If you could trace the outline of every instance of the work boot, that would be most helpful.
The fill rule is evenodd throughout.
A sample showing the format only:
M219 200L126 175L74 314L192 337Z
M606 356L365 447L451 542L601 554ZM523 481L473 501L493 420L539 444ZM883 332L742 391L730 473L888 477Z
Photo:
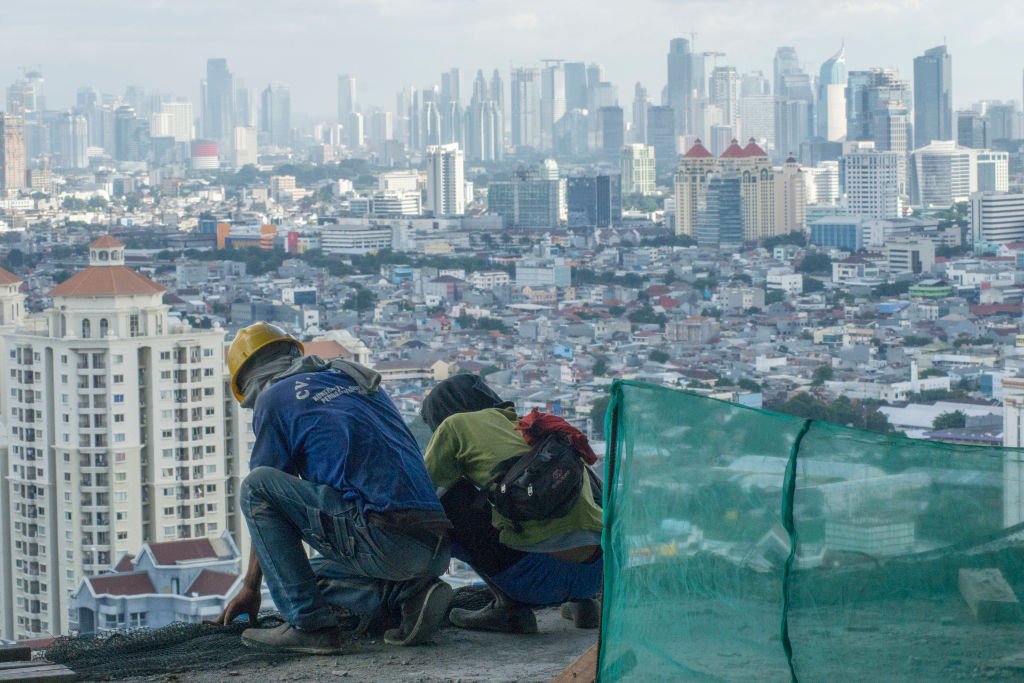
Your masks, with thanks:
M587 599L563 602L560 612L563 618L573 621L576 627L582 629L594 629L598 628L600 624L601 608L600 602L592 598Z
M386 643L394 645L417 645L428 641L440 624L452 598L453 590L447 583L436 579L413 597L403 603L401 608L402 618L400 627L386 631L384 637Z
M453 609L449 615L449 619L455 626L466 629L521 634L532 634L537 633L538 629L535 615L532 609L522 604L500 605L493 601L488 606L477 610L459 609Z
M339 654L341 650L342 636L338 628L330 627L308 631L299 629L286 622L274 628L247 628L241 635L242 643L249 647L317 655L326 655Z

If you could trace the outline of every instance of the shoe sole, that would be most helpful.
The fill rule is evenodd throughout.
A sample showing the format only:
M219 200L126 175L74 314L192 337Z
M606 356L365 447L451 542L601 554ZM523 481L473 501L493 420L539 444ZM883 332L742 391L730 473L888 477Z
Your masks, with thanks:
M538 633L538 627L535 621L527 624L502 624L488 625L460 623L459 617L453 612L449 616L449 620L452 624L461 629L481 632L500 633L515 635L532 635Z
M241 641L246 647L268 651L290 652L304 654L324 656L342 654L343 651L341 647L330 648L324 647L281 646L276 646L254 640L249 639L242 636Z
M414 625L407 636L401 639L395 639L384 636L385 642L392 645L401 645L405 646L422 644L428 640L440 624L451 601L453 594L452 588L446 583L439 581L430 586Z

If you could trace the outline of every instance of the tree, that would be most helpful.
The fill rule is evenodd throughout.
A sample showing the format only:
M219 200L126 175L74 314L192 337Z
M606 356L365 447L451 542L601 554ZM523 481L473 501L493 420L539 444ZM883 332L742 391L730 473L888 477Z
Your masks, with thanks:
M819 292L824 290L824 285L820 280L806 276L803 280L803 284L802 293L812 293Z
M831 274L831 259L827 254L819 253L808 253L801 261L797 267L797 271L803 273L826 274Z
M966 427L966 414L959 410L939 414L933 421L932 428L936 430L953 429Z
M737 383L738 387L747 391L754 392L760 392L762 389L760 385L755 381L748 378L741 378Z
M765 240L763 245L766 250L771 251L777 246L787 245L806 246L806 234L802 231L795 231L787 234L771 237Z
M663 351L656 349L651 351L648 355L649 360L653 362L662 363L667 363L670 359L670 355Z
M372 308L376 302L376 296L369 290L362 287L358 287L353 294L346 299L342 306L344 309L349 310L363 311Z
M592 368L592 372L595 377L607 375L608 369L608 361L606 357L602 356L598 356L595 360L594 364Z
M829 381L833 379L833 368L829 365L821 365L814 370L812 377L812 386L819 386L823 385L825 381Z
M590 411L590 415L592 427L592 434L596 437L603 437L605 429L604 419L610 402L610 396L605 395L598 398L594 403Z

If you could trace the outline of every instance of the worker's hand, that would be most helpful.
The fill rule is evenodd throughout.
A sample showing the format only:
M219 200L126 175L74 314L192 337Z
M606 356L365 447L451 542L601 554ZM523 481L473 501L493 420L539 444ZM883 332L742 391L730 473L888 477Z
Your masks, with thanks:
M254 589L244 584L239 593L231 600L217 619L209 623L226 626L232 623L234 619L242 615L248 615L249 623L253 626L257 626L257 619L261 603L261 594L258 588Z

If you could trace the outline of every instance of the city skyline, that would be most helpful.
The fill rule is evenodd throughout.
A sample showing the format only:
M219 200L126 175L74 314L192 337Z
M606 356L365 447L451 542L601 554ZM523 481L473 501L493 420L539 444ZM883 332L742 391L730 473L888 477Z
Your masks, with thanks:
M549 57L602 63L608 79L620 87L620 106L636 81L643 83L657 104L666 81L665 56L671 38L693 38L693 50L725 52L717 63L736 67L738 71L769 70L775 49L786 44L796 47L802 67L811 74L844 43L850 70L879 66L895 68L907 79L913 74L913 59L929 48L946 43L954 56L954 109L981 99L1021 99L1021 64L1004 59L1024 24L1024 12L1000 6L948 21L943 2L875 3L808 8L774 2L770 8L745 0L732 0L728 14L709 2L646 0L627 13L563 3L554 9L534 2L521 3L508 13L493 3L321 2L249 6L231 0L212 7L194 2L133 4L118 0L105 0L99 8L52 0L43 7L24 7L0 29L0 82L10 82L36 67L46 75L48 102L54 109L71 106L77 87L87 85L116 95L132 84L197 101L207 57L226 57L232 72L256 90L274 82L291 86L295 113L326 118L337 110L337 76L348 73L358 78L360 104L392 107L396 92L406 85L420 87L438 82L438 75L456 65L462 70L464 95L475 70L534 65ZM580 17L586 17L593 30L579 32ZM220 35L225 26L232 26L229 40ZM644 37L624 42L622 35Z

